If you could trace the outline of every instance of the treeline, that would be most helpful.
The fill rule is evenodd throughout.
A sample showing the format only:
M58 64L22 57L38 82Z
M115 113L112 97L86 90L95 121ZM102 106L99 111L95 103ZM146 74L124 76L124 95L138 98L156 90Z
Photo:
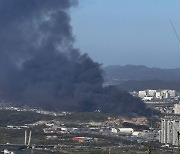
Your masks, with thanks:
M21 125L28 124L43 120L49 120L53 119L53 117L48 115L44 115L32 112L22 112L12 111L4 110L0 110L0 127L10 125L15 125L19 126Z

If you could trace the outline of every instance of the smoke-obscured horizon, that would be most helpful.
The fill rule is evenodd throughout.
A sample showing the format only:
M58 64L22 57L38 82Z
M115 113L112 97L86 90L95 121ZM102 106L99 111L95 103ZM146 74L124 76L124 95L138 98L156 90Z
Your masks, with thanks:
M8 101L17 103L21 105L26 105L36 107L40 107L51 110L85 111L93 111L97 109L107 112L122 114L134 113L143 115L147 114L145 105L139 99L131 97L127 92L123 92L114 87L103 88L102 85L103 81L102 72L99 64L95 62L86 54L81 54L78 49L73 48L74 40L70 23L69 9L77 4L77 0L1 0L0 3L0 81L0 92L2 97Z
M8 0L1 0L0 3L0 68L0 86L1 92L6 99L10 101L15 101L19 103L37 106L42 106L46 108L71 108L78 107L77 101L78 102L84 101L84 98L89 96L83 96L82 91L91 97L92 87L101 85L102 83L101 71L98 63L94 63L87 55L81 55L77 49L74 49L73 44L74 40L70 23L70 17L68 11L70 8L77 4L77 0Z

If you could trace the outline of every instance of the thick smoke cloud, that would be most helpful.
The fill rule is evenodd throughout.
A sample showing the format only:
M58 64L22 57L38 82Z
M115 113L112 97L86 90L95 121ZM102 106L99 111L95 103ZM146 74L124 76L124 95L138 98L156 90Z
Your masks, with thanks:
M22 103L53 108L56 106L63 107L63 108L68 107L70 103L73 107L72 101L75 97L79 98L78 86L87 87L93 84L101 84L102 82L101 72L98 64L93 62L87 55L81 55L77 50L73 48L73 41L72 30L70 24L70 18L68 12L69 8L77 4L77 1L73 0L5 0L1 0L0 3L0 50L0 84L1 92L5 98L11 101L16 101ZM74 91L76 91L76 96L74 96ZM69 104L65 103L70 100Z
M6 100L24 105L40 107L56 110L85 111L92 111L99 109L105 112L113 112L118 113L119 112L128 111L123 109L128 102L129 104L133 100L134 104L142 105L143 110L145 107L139 100L134 102L134 99L128 95L120 94L116 88L110 88L104 89L102 86L103 81L101 68L99 64L94 62L85 54L82 55L78 50L73 47L74 40L70 23L69 9L77 4L77 0L1 0L0 3L0 80L0 90L1 96ZM131 111L138 113L134 107ZM132 98L127 101L126 96ZM123 102L124 106L119 104Z

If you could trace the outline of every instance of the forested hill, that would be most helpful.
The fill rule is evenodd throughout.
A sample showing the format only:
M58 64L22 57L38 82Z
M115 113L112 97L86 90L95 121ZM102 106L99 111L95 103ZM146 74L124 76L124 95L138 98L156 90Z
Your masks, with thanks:
M103 68L104 72L104 77L105 81L111 81L122 82L130 80L152 80L156 79L164 81L180 81L180 68L174 69L168 69L154 68L156 67L151 68L141 65L136 66L134 65L128 65L124 66L116 65L111 65L113 66L108 66Z

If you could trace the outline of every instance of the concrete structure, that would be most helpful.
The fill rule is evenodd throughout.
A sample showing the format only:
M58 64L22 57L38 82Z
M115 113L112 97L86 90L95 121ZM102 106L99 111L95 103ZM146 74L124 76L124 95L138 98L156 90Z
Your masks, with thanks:
M178 134L178 130L180 133L180 118L174 117L171 117L167 118L161 119L161 126L160 135L159 139L161 143L165 144L178 145L178 139L177 141Z
M142 100L146 101L150 101L154 99L153 98L152 96L145 96Z
M140 137L139 136L141 132L136 131L132 133L132 136L136 137Z
M175 99L177 95L175 90L171 90L167 89L163 90L154 90L148 89L146 90L140 91L138 92L138 96L143 99L147 99L146 100L152 97L152 98L157 99Z
M168 99L170 96L168 92L166 92L165 94L164 92L163 98Z
M156 92L156 93L155 97L160 99L161 97L161 92Z
M172 97L176 97L176 91L174 90L169 90L168 92L171 98Z
M132 128L119 128L119 133L122 134L128 134L132 135L134 131Z
M180 114L180 104L174 104L174 108L173 111L174 109L174 114Z
M147 95L153 97L155 96L157 90L148 90Z
M118 133L118 130L115 128L111 128L111 132L114 133Z
M146 95L147 97L147 95L146 91L139 91L138 95L140 98L144 98Z
M138 137L146 139L151 141L154 140L158 140L159 136L160 135L156 132L148 131L143 131L145 132L140 132L138 135Z

